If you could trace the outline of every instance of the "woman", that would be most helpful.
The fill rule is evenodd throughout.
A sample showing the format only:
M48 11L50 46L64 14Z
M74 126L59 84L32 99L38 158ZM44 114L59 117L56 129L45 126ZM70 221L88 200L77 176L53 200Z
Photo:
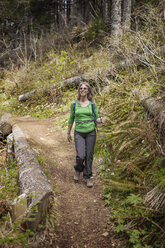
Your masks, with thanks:
M72 139L71 136L71 132L72 126L75 120L75 129L74 136L76 151L76 164L74 167L75 170L74 177L75 182L78 182L81 172L83 172L83 177L86 183L89 188L93 186L91 179L92 175L92 165L94 152L94 148L96 139L96 132L95 128L97 123L104 123L104 119L101 117L99 118L97 107L96 103L92 103L93 93L91 86L86 82L84 82L79 84L78 91L78 96L76 101L71 103L71 108L70 117L68 123L68 129L67 138L70 143Z

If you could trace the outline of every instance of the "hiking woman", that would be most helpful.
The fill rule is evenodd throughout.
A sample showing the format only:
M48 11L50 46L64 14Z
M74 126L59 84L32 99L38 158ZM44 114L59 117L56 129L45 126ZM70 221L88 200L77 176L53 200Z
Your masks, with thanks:
M92 101L93 97L93 91L91 87L87 82L84 82L79 84L78 91L78 96L76 101L72 102L71 107L70 115L68 123L68 129L67 138L69 142L72 140L71 135L71 129L75 120L75 126L74 137L76 152L76 164L74 167L75 170L74 177L75 182L78 182L81 172L83 172L83 177L88 187L94 186L91 180L92 174L92 165L94 152L94 148L96 139L96 123L104 123L104 118L98 116L97 104Z

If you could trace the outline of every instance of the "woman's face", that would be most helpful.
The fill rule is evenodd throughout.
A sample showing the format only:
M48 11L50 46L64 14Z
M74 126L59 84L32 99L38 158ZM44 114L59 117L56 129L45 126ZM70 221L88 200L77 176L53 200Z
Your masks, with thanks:
M84 84L81 85L79 91L80 89L80 96L84 96L83 97L87 95L88 93L88 87Z

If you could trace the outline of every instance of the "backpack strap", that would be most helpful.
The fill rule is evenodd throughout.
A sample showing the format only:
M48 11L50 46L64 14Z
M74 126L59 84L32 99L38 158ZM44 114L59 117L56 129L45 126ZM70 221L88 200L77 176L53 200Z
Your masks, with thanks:
M75 112L76 104L76 100L74 100L73 103L73 115L75 118Z
M95 127L97 127L96 115L95 114L94 107L94 103L92 99L91 101L92 111L94 119Z

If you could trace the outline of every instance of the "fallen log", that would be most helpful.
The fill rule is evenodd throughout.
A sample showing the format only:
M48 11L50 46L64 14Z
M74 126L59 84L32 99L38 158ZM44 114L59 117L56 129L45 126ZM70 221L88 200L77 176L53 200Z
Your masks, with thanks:
M137 96L139 100L142 105L146 110L151 117L153 117L157 124L159 132L160 133L164 144L165 144L165 102L160 98L155 98L150 95L150 93L148 93L147 89L141 90L135 89L137 90L134 90L135 95Z
M12 131L12 127L10 123L8 121L11 115L6 113L7 114L5 114L1 117L0 124L0 138L4 138L9 135Z
M145 54L135 54L129 59L123 59L118 63L115 64L113 69L115 69L120 70L125 69L134 64L139 65L144 65L148 66L149 65L147 61L146 60L146 56L150 57L153 56L154 56L160 60L162 59L157 55L158 51L160 54L164 54L165 50L165 46L163 46L159 48L152 51L147 48ZM81 74L81 75L76 76L65 80L60 83L59 87L57 87L57 84L52 84L50 85L50 89L58 89L67 88L65 89L71 88L75 86L77 87L81 82L90 80L89 75L85 74ZM41 89L37 89L39 90L33 90L24 94L20 95L18 98L19 101L23 102L29 99L37 92L41 91ZM108 78L109 74L111 75L111 72L110 71L107 75Z
M3 121L6 122L4 121L8 122L11 116L11 114L9 113L4 113L1 118L2 123Z
M61 83L59 87L59 88L63 88L63 87L67 89L69 88L73 88L75 86L77 87L79 84L85 80L85 81L89 79L89 76L85 74L81 74L81 75L70 78L63 81ZM51 84L50 86L53 90L53 88L57 88L57 84Z
M37 90L33 90L33 91L28 92L19 96L18 99L19 101L24 102L33 96L36 91Z
M81 75L77 76L76 76L65 80L61 82L59 86L56 84L52 84L50 85L50 89L56 89L58 90L64 88L68 89L69 88L73 88L74 86L77 87L82 81L83 83L83 81L88 79L88 76L84 74ZM19 101L23 102L29 99L36 93L42 90L40 89L36 90L34 90L26 93L19 96L18 99Z
M148 113L150 117L155 119L154 120L156 121L160 136L163 146L165 143L165 105L164 101L160 98L155 98L150 95L149 90L150 89L145 89L141 90L137 89L135 90L134 91L134 95L138 97L139 101ZM163 185L159 184L146 194L143 198L144 203L155 210L163 210L165 206L165 195L163 191L162 186ZM162 147L158 142L157 144L159 149L163 156L165 154ZM162 160L162 167L164 167L165 160Z
M54 194L48 182L34 153L27 142L25 137L22 131L17 124L13 126L14 145L14 149L15 155L19 169L19 177L20 191L20 195L24 194L26 195L27 203L28 208L27 209L24 216L25 217L22 226L25 229L29 229L35 231L38 225L42 220L45 215L48 205L50 201L50 197Z

